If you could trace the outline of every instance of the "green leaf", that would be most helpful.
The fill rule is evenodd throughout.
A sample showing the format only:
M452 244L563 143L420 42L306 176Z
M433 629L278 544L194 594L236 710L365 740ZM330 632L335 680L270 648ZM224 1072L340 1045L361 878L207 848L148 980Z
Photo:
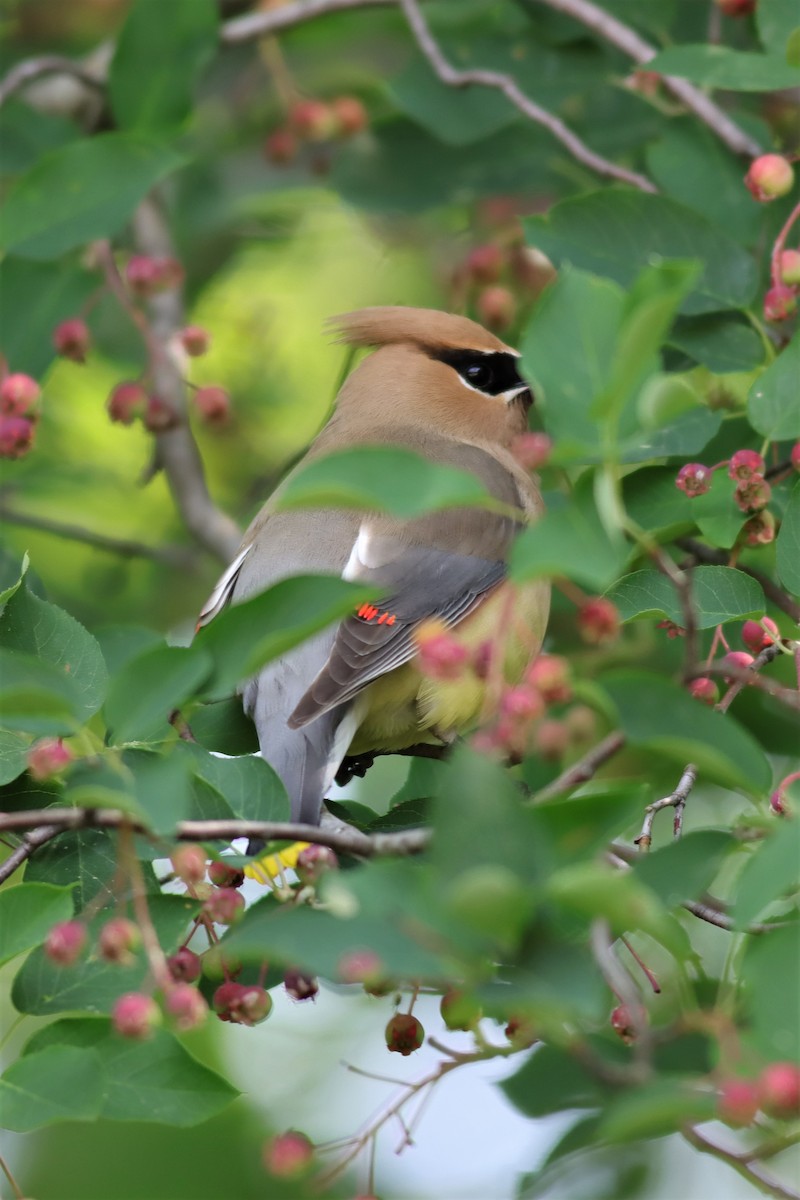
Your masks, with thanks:
M763 364L765 350L762 342L755 330L736 316L724 313L688 318L681 318L674 326L667 339L668 344L681 350L716 374L720 374L752 371Z
M790 39L800 26L800 21L795 0L759 0L755 15L758 32L765 49L777 55L782 55L786 58Z
M452 88L439 80L426 60L417 56L389 85L389 93L398 109L416 121L434 137L450 145L468 145L494 133L518 119L518 112L501 93L480 87Z
M143 626L129 625L103 625L93 631L100 646L110 674L115 674L135 658L141 655L144 651L164 644L163 637L156 631Z
M536 805L534 812L537 831L537 857L545 848L552 857L552 868L569 863L590 858L601 852L615 837L622 836L641 815L648 801L648 793L643 784L637 782L617 781L610 783L595 781L583 786L579 794L562 797Z
M717 470L712 477L710 489L705 493L689 500L691 514L702 534L713 544L719 547L730 548L735 543L746 517L735 503L733 485L726 472Z
M237 696L200 705L191 711L191 731L197 742L206 749L233 756L255 754L260 748L256 729L249 717L243 711L241 699Z
M375 596L375 590L352 584L334 576L306 575L285 579L251 599L227 608L197 634L194 646L211 655L215 668L212 684L216 696L231 691L243 680L308 637L354 611L360 603Z
M696 287L680 308L684 314L698 314L745 306L752 300L757 284L755 265L750 255L726 234L692 210L668 197L615 188L610 188L561 201L545 216L529 218L525 221L527 241L542 250L560 268L565 262L628 287L644 268L659 259L696 260L703 265L703 273Z
M789 344L766 371L754 383L747 401L748 418L754 429L765 437L775 441L800 437L800 404L798 400L798 379L800 375L800 333L795 333Z
M634 864L634 870L638 878L657 894L667 908L675 908L688 899L697 899L709 888L727 854L736 844L732 836L725 831L708 829L690 832L680 839L640 857ZM666 810L661 817L656 817L656 830L660 820L671 834L671 810Z
M190 648L167 646L162 644L146 651L128 663L112 678L104 711L114 744L137 741L163 740L170 732L169 715L198 692L213 670L212 658L197 646Z
M707 87L744 92L771 92L777 89L800 87L800 69L787 63L785 56L741 51L718 45L697 44L668 47L647 62L647 69L661 74L682 77Z
M81 704L74 681L64 674L58 667L29 655L8 651L0 647L0 721L10 729L20 729L32 734L72 734L80 724Z
M39 110L23 102L18 102L12 97L5 102L0 113L0 144L3 148L2 171L4 175L14 175L26 170L44 154L80 137L82 133L75 123L63 117Z
M159 133L181 123L190 114L196 85L203 70L212 58L218 46L218 12L213 0L171 0L162 10L157 21L153 18L152 0L137 0L130 8L118 38L109 73L109 97L112 111L120 128L145 133Z
M795 820L781 822L779 828L752 852L739 878L733 914L735 920L741 928L758 917L766 907L783 896L797 891L800 882L798 869L800 865L800 827Z
M722 566L699 566L691 571L692 591L692 603L699 629L711 628L728 621L762 616L767 605L761 585L745 572ZM671 581L658 570L644 569L625 576L606 592L606 596L617 606L623 621L655 616L666 617L681 626L685 619L678 595Z
M133 1042L115 1034L109 1021L95 1017L57 1020L35 1033L25 1046L24 1055L42 1054L49 1047L62 1046L83 1050L98 1059L103 1079L103 1097L99 1116L105 1120L154 1122L184 1128L193 1126L209 1119L226 1107L239 1093L227 1080L196 1061L170 1033L162 1029L146 1042Z
M311 460L293 473L281 488L277 502L277 511L295 508L340 507L387 512L399 517L408 518L442 508L478 505L491 500L481 482L470 472L432 462L410 451L394 447L360 446Z
M15 185L6 199L0 229L0 246L23 257L39 260L53 259L91 240L116 235L146 192L161 178L181 166L184 160L173 150L132 134L114 132L93 135L45 155Z
M800 923L795 922L784 928L748 938L740 974L744 1002L749 1016L748 1039L766 1061L797 1061L800 1056L800 1023L796 1020L800 1007L800 973L795 969L800 945Z
M130 814L140 820L147 821L147 813L139 804L134 794L132 775L116 757L104 756L81 760L69 770L63 795L63 803L77 807L90 808L113 808Z
M189 759L195 772L222 795L235 816L243 820L262 821L289 821L290 807L286 790L280 778L271 766L258 755L227 758L209 753L198 746L188 743L180 747Z
M626 510L633 521L653 534L665 537L674 537L689 531L694 524L689 498L675 484L677 471L670 467L646 467L623 478L623 497Z
M681 414L665 426L646 432L639 432L631 437L622 439L619 446L620 461L624 463L644 462L659 458L672 457L684 458L699 453L719 430L722 418L720 413L699 406Z
M659 1079L631 1090L612 1099L604 1112L598 1131L598 1138L614 1143L664 1136L678 1131L686 1122L699 1123L711 1120L716 1116L717 1098L711 1091L692 1088L689 1084L667 1079Z
M94 1120L98 1117L103 1103L101 1069L97 1054L90 1050L62 1045L52 1045L37 1053L24 1056L12 1064L0 1079L0 1107L5 1127L16 1132L27 1132L58 1121Z
M705 707L680 688L655 674L637 671L611 672L603 678L603 685L618 711L621 726L631 744L662 754L681 767L691 761L698 765L702 778L711 779L737 791L752 795L763 795L771 784L771 770L763 752L753 737L730 716Z
M0 890L0 964L7 962L18 954L42 943L53 924L71 919L73 912L73 902L70 888L57 887L51 884L26 882Z
M23 734L18 734L0 729L0 785L8 783L17 778L26 768L29 739Z
M111 884L117 869L117 840L104 830L83 829L63 833L37 850L26 866L25 877L26 883L38 881L72 887L76 913L80 912L96 896Z
M793 487L776 542L776 551L778 575L785 586L795 594L800 595L800 480Z
M139 807L147 815L150 826L157 835L165 836L171 834L179 822L188 818L192 800L190 778L191 765L189 759L176 747L170 753L160 754L142 750L129 750L124 753L124 765L133 773L134 790Z
M618 576L627 557L627 547L621 535L612 538L600 520L591 487L591 474L587 474L566 505L548 513L533 526L522 531L513 544L510 561L510 577L517 582L555 575L564 575L586 586L600 590Z
M527 1117L540 1117L566 1109L595 1108L604 1104L606 1094L601 1084L560 1048L550 1045L537 1047L518 1071L499 1085L511 1103Z
M2 330L3 352L15 370L26 372L37 378L41 377L56 356L51 334L58 323L75 315L97 285L97 278L70 261L43 263L7 256L0 264L0 326Z
M98 643L79 622L63 610L37 597L26 586L19 589L9 600L0 618L0 646L7 650L37 657L43 665L49 665L62 674L74 699L74 712L79 723L84 723L100 706L104 698L107 681L107 672Z

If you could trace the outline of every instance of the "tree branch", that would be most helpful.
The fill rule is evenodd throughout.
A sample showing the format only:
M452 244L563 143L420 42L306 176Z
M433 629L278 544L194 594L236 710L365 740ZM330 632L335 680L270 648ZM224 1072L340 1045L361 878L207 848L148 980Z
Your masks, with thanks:
M276 8L272 8L231 19L222 26L220 36L223 44L234 45L282 32L287 29L326 14L371 7L396 7L399 0L295 0Z
M657 49L611 13L588 0L537 0L535 1L571 17L603 39L616 47L638 64L643 66L656 56ZM686 80L672 76L662 76L665 87L677 98L734 153L754 157L762 153L762 146L729 118L725 112L702 91Z
M696 1126L686 1125L681 1130L683 1137L700 1152L712 1155L724 1162L758 1189L761 1194L766 1194L781 1200L800 1200L800 1193L783 1184L768 1172L764 1170L758 1162L754 1161L751 1153L741 1154L731 1151L705 1137Z
M625 745L626 739L624 732L617 730L608 735L580 759L569 767L552 782L534 794L529 803L537 804L557 797L591 779L599 768L619 751Z
M680 837L682 830L683 811L689 794L694 786L697 775L697 767L690 763L686 767L674 792L668 796L653 803L645 808L645 815L640 836L634 840L642 853L649 851L652 840L652 829L655 817L658 812L668 807L673 807L675 811L673 834L675 838Z
M58 825L42 825L37 828L33 828L23 836L19 845L15 847L9 855L0 865L0 884L6 881L37 849L51 840L62 831Z
M79 64L68 58L56 55L46 55L40 57L24 60L14 65L0 83L0 107L16 92L47 75L59 74L68 76L96 92L101 92L105 85L104 79L89 71Z
M196 556L190 549L179 546L152 546L129 539L120 539L96 532L80 526L53 520L33 514L23 513L0 503L0 517L10 523L48 533L54 536L78 542L125 557L141 557L189 570L197 566Z
M439 79L449 86L457 88L474 85L500 90L512 104L530 120L548 130L576 160L599 175L629 184L643 191L653 193L658 190L650 180L595 153L556 115L534 103L520 88L511 76L482 69L457 70L446 60L421 11L417 0L399 0L416 43Z

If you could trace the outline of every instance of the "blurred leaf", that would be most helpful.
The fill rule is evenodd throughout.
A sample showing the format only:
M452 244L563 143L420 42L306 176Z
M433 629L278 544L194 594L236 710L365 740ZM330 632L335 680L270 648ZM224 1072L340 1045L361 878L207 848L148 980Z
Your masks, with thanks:
M789 39L800 27L800 21L795 0L759 0L755 15L756 23L760 37L765 49L786 58Z
M675 536L689 531L694 523L689 499L675 484L677 471L670 467L646 467L626 476L623 480L623 497L626 510L633 521L653 534L661 533L665 536Z
M132 775L116 757L104 756L80 760L69 770L63 795L63 804L87 808L114 808L147 822L147 813L139 804L134 794Z
M720 413L699 406L681 414L668 424L647 432L640 432L622 440L619 446L620 461L624 463L642 462L665 457L684 457L699 453L719 430L722 418Z
M745 515L734 501L734 485L725 471L716 471L713 475L709 491L689 500L691 514L704 537L714 545L727 549L733 546L746 519Z
M793 487L789 503L784 514L776 542L777 569L780 579L789 590L800 596L800 480Z
M243 711L241 699L237 696L200 705L192 710L190 720L192 735L201 746L221 754L236 756L257 753L259 749L257 732L252 721Z
M563 1050L550 1044L536 1048L518 1071L499 1085L513 1105L527 1117L539 1117L566 1109L592 1108L601 1107L606 1102L606 1093L601 1084L589 1074Z
M553 854L552 867L593 857L640 818L649 799L648 789L641 783L629 781L602 782L594 781L583 786L580 793L536 804L533 810L537 832L537 843Z
M147 815L149 825L155 834L163 836L172 834L178 823L188 818L191 803L190 762L187 756L180 753L177 747L168 753L162 754L141 750L127 750L123 756L125 766L132 772L134 793L140 809Z
M800 69L788 64L784 55L738 51L725 46L706 44L671 46L648 61L647 68L660 74L682 77L707 87L746 92L772 92L777 89L799 87L800 83Z
M770 786L771 770L763 752L753 737L729 715L716 712L702 705L681 688L654 674L637 671L620 671L607 674L603 679L603 685L619 712L620 723L630 743L664 755L680 766L692 761L698 765L701 776L746 794L761 794Z
M169 715L197 693L214 669L211 657L198 647L187 648L161 645L152 648L127 663L112 677L104 710L113 743L162 740L170 734Z
M641 856L634 864L635 873L662 901L670 909L677 907L685 900L699 898L708 888L718 872L723 861L736 844L731 834L721 830L704 829L693 831L663 847ZM656 821L670 822L674 810L668 809Z
M707 629L729 621L762 616L767 608L762 586L750 576L734 568L719 566L699 566L690 572L692 587L692 605L698 629ZM682 626L685 619L676 589L667 577L655 569L644 569L625 576L604 594L618 607L622 621L646 617L663 616Z
M132 134L109 132L82 139L45 155L16 183L6 199L0 231L0 246L23 257L39 260L54 258L91 240L113 236L121 229L142 197L159 179L181 166L184 160L173 150Z
M57 1046L75 1047L98 1059L103 1078L103 1097L99 1116L106 1120L155 1122L185 1128L207 1120L228 1105L239 1093L227 1080L195 1061L171 1033L161 1029L145 1042L127 1040L114 1033L109 1020L92 1017L74 1019L62 1019L49 1024L32 1036L25 1047L23 1060Z
M7 255L0 264L0 324L3 352L16 371L22 371L40 379L56 355L52 339L53 330L60 321L72 317L79 311L93 289L97 287L97 278L70 261L42 263Z
M800 1056L800 1023L796 1020L800 1007L800 973L795 969L800 945L800 922L794 922L786 927L747 939L740 977L743 986L743 995L750 1022L748 1038L767 1061L797 1061Z
M528 218L525 222L527 240L550 257L559 268L565 262L628 287L641 271L656 259L696 260L704 265L699 283L680 308L684 314L698 314L745 306L752 300L757 281L753 258L723 232L692 210L669 198L625 189L610 188L561 201L545 216Z
M37 1053L21 1057L8 1068L0 1079L0 1102L5 1127L16 1132L27 1132L57 1121L96 1120L102 1107L102 1072L97 1054L93 1050L53 1044Z
M781 822L768 838L754 848L739 877L733 915L738 926L742 928L757 918L768 905L784 896L797 891L800 885L800 826L796 821L789 820Z
M492 134L520 118L518 112L501 93L480 87L453 88L440 81L426 60L417 56L389 85L389 94L399 109L418 123L440 141L454 145L468 145Z
M116 838L104 830L82 829L62 833L39 849L26 865L25 882L39 881L64 886L74 885L72 893L76 912L80 912L99 893L111 884L117 869L117 855Z
M0 143L4 149L0 168L5 175L17 174L29 168L44 154L80 137L82 133L75 123L61 116L39 110L25 103L9 98L0 111Z
M789 344L753 385L748 398L748 417L753 427L766 438L776 441L800 437L800 409L797 380L800 376L800 333L796 333Z
M243 820L260 821L288 821L290 817L289 799L281 779L270 765L258 755L247 755L239 757L220 757L190 743L185 743L180 747L191 764L193 771L206 781L222 795L235 816Z
M33 656L5 650L0 646L0 719L4 726L34 734L48 734L63 735L71 733L81 724L82 703L74 680L67 676L55 665L41 661Z
M144 626L128 625L103 625L93 631L100 647L110 674L116 674L131 661L139 656L146 650L163 645L163 638L154 630Z
M667 339L668 344L678 348L713 372L719 374L751 371L763 364L765 351L764 346L755 329L731 314L719 313L706 316L678 319Z
M24 771L26 767L29 739L23 734L14 733L0 729L0 785L13 781ZM3 695L0 691L0 700Z
M661 1079L640 1086L612 1099L605 1110L598 1131L598 1137L613 1143L632 1141L643 1138L654 1138L677 1132L686 1122L697 1123L712 1120L716 1114L717 1098L713 1092L692 1087L688 1084L666 1079Z
M510 577L518 584L532 579L556 575L563 575L593 589L601 590L620 574L628 555L628 548L621 534L612 539L602 524L592 490L592 477L587 473L565 506L546 513L534 526L524 529L514 541L510 559Z
M130 7L118 37L109 73L109 97L112 111L119 128L148 133L158 133L182 122L189 114L197 81L218 47L218 12L213 0L170 0L155 21L151 0L136 0Z
M70 888L58 887L50 884L26 882L0 890L0 964L7 962L18 954L43 942L51 927L56 923L69 920L73 912L73 902Z
M335 576L307 575L285 579L243 603L230 606L197 634L193 647L213 658L215 671L210 685L216 696L231 691L243 680L308 637L355 611L359 603L376 596L375 590L347 582Z
M360 446L311 460L290 476L281 488L277 504L277 511L296 508L339 507L388 512L399 517L408 518L443 508L477 505L492 499L481 483L471 472L431 462L412 451L394 447Z

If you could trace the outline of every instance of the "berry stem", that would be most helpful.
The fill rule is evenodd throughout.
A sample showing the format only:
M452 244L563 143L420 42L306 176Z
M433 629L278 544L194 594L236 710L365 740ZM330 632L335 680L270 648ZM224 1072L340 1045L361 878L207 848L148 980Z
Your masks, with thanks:
M119 841L119 860L131 883L133 909L136 921L139 926L144 947L153 981L158 988L166 992L172 987L172 978L166 958L150 915L144 878L139 860L135 850L132 830L129 824L120 826Z
M0 1154L0 1169L6 1177L14 1193L16 1200L24 1200L24 1194L21 1188L16 1181L4 1157Z
M798 202L793 209L777 237L773 246L771 257L771 280L773 287L782 284L781 271L781 257L789 234L795 222L800 216L800 202Z

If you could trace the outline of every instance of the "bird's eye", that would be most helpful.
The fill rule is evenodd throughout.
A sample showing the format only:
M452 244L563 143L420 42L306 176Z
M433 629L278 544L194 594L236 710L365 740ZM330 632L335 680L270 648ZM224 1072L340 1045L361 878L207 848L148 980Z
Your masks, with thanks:
M491 366L487 363L483 362L475 362L466 367L464 374L467 381L473 386L480 389L485 389L491 386L494 377L494 373Z

